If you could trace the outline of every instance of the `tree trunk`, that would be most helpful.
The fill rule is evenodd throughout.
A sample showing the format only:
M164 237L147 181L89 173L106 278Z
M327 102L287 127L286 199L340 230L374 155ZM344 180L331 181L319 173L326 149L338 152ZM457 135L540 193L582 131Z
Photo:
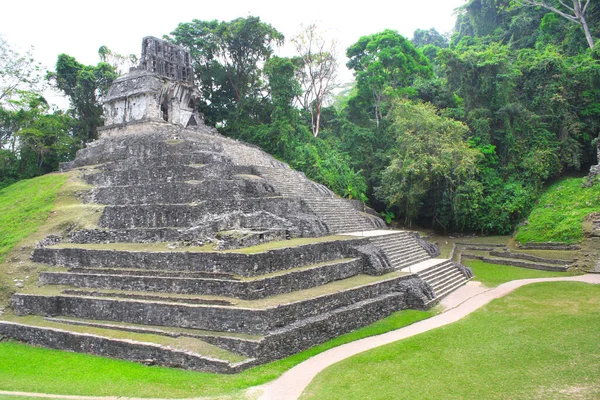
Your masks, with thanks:
M316 105L316 121L315 128L313 133L315 138L318 136L320 127L320 122L321 108L318 102Z
M593 49L595 44L592 36L589 30L589 28L585 19L584 15L581 15L580 18L581 24L583 28L586 38L587 41L590 48L591 49Z

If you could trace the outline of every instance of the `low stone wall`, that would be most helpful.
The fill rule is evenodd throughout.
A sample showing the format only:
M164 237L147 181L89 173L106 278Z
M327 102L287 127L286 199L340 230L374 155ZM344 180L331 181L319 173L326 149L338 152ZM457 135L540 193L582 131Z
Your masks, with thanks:
M254 361L242 364L233 365L225 361L208 358L185 351L180 351L153 344L116 339L87 334L63 331L59 329L34 327L2 321L0 325L0 334L29 344L42 346L55 349L72 351L139 362L155 364L164 366L219 373L233 373L249 367L255 365Z
M368 243L368 238L355 239L317 243L250 254L227 252L144 252L105 250L93 250L74 248L38 248L33 251L32 261L53 265L69 267L122 268L136 268L150 270L168 270L210 272L220 272L249 277L258 276L308 265L315 264L348 257L353 254L353 248Z
M539 257L527 254L523 254L506 251L501 252L497 251L490 251L490 256L497 256L507 258L521 259L530 261L557 265L564 266L570 263L569 261L563 260L552 259Z
M17 294L13 296L12 305L17 315L31 314L49 316L62 316L96 320L117 321L139 324L171 326L226 332L237 332L253 334L264 334L270 331L293 323L299 320L329 312L337 308L343 307L388 293L393 292L398 284L412 276L405 276L330 294L324 295L298 302L285 304L265 309L254 309L207 305L197 305L147 301L60 295L50 296L27 294Z
M580 246L576 245L560 243L554 243L548 242L550 243L528 243L520 245L518 247L525 250L580 250Z
M265 338L263 345L255 356L263 363L283 358L299 352L310 347L317 345L354 330L368 325L388 316L397 311L407 308L403 294L399 293L391 293L376 299L367 300L341 310L304 321L300 326L291 326L279 331L274 332Z
M61 272L41 272L39 284L46 285L72 285L76 287L132 291L140 291L221 296L252 300L314 287L362 273L363 267L361 260L350 260L292 272L282 275L248 281L243 281L216 279L181 278L175 277L151 276L88 274Z
M506 265L519 267L539 270L554 271L562 272L567 271L568 267L564 266L555 266L539 264L536 264L507 259L489 258L484 256L480 256L469 254L462 253L462 258L477 259L486 262L494 264Z

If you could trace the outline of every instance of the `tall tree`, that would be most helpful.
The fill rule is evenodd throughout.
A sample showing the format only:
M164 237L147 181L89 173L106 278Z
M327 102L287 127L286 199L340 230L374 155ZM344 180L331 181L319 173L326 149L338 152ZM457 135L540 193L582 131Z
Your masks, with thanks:
M578 25L583 29L590 50L594 48L594 39L590 31L585 15L591 0L584 1L580 0L572 0L572 6L570 6L565 2L561 0L557 0L558 4L555 2L551 2L547 0L516 0L517 3L529 6L543 7Z
M326 40L318 30L317 25L313 24L305 28L291 40L302 61L302 68L299 69L300 81L303 88L303 94L297 98L301 106L306 110L310 112L311 118L311 127L313 135L317 137L319 133L321 122L321 113L324 102L337 86L336 80L338 71L337 48L337 42L334 40Z
M383 115L382 107L387 98L405 94L409 91L409 87L417 77L430 78L433 73L427 58L414 47L411 42L395 31L387 30L383 32L368 36L361 37L358 42L348 48L347 53L349 60L347 67L354 70L359 96L366 98L371 97L373 106L373 114L378 127Z
M239 118L250 118L258 114L256 107L264 95L264 87L262 65L272 56L275 47L283 44L284 36L269 24L262 22L259 17L250 16L246 18L240 18L227 22L194 20L188 23L180 23L170 36L173 41L190 49L195 75L204 98L201 109L209 123L219 126L230 126Z
M56 66L56 71L47 73L47 78L56 88L64 93L69 99L72 107L71 111L77 119L76 134L82 144L97 139L97 128L103 124L101 98L108 90L112 82L117 76L112 66L102 61L95 66L86 66L78 62L72 57L65 54L58 55Z
M426 103L416 103L406 100L395 101L390 113L391 129L397 139L391 163L382 174L382 184L377 193L389 206L397 206L409 225L421 213L432 215L433 226L441 220L435 211L442 208L439 203L445 202L454 203L456 195L464 185L476 175L477 163L480 153L477 149L472 148L465 138L468 132L468 127L462 123L439 115L436 107ZM423 213L423 205L432 209ZM427 198L434 199L426 205Z

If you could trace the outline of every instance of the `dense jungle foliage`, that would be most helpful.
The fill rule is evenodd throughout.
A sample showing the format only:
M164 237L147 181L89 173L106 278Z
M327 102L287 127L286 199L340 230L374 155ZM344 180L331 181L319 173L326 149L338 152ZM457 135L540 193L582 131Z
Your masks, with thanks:
M564 7L571 2L543 1L555 10L529 4L536 1L496 0L469 0L458 10L455 31L445 36L433 29L416 31L411 41L391 29L363 37L346 50L347 65L356 78L351 86L337 87L335 41L325 40L312 25L290 40L297 50L297 57L285 58L274 55L285 39L273 26L253 16L226 22L196 20L178 25L166 38L190 49L197 83L204 97L198 106L208 124L216 126L223 134L253 143L345 197L361 199L405 223L416 223L442 230L507 234L526 216L545 183L565 174L584 173L596 160L596 142L600 132L600 52L593 48L593 38L600 37L600 4L575 0L573 11ZM45 81L69 97L71 108L65 113L51 109L39 93L40 76L31 60L12 51L6 43L2 43L0 71L12 73L17 84L0 86L0 186L57 169L58 162L72 158L76 150L96 137L95 127L101 123L99 100L116 75L116 65L126 59L102 46L97 66L84 66L68 55L59 55L55 71L46 74ZM575 10L585 14L586 35L581 20L565 17Z

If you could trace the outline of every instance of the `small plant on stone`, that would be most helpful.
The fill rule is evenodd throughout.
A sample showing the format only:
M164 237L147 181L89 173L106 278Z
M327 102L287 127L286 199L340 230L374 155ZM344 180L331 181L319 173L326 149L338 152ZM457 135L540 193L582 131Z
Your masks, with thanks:
M395 214L392 212L388 210L381 212L381 215L382 217L388 225L390 224L395 217Z

